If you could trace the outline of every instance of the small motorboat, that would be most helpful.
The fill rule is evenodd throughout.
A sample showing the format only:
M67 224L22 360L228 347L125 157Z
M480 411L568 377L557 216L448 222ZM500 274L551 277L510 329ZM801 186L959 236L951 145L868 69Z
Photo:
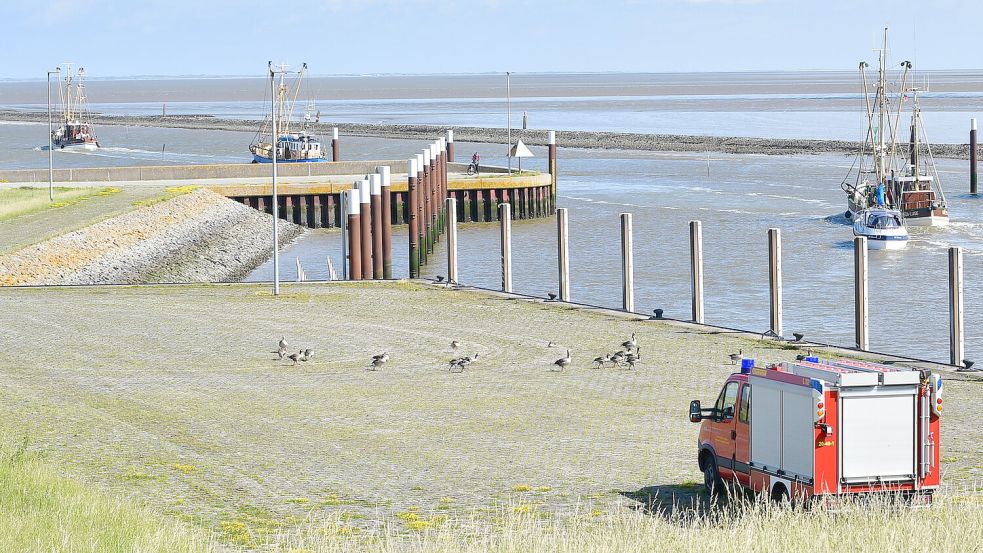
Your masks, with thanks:
M862 236L867 238L868 249L877 249L898 250L903 249L908 245L909 235L900 211L881 205L862 210L855 216L853 230L855 236Z

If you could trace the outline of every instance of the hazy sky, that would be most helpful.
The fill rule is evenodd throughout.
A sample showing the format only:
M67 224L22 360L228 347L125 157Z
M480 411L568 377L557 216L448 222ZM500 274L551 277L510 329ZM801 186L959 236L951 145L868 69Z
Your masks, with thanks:
M861 58L873 61L882 26L891 26L891 47L897 59L912 58L921 69L974 69L983 67L980 53L983 1L940 0L928 2L865 0L670 0L541 1L497 0L458 1L396 0L96 0L4 1L0 32L3 55L0 78L43 78L46 70L66 61L84 65L91 77L142 75L234 75L263 74L267 60L295 64L307 61L312 74L417 73L581 71L677 71L853 69Z

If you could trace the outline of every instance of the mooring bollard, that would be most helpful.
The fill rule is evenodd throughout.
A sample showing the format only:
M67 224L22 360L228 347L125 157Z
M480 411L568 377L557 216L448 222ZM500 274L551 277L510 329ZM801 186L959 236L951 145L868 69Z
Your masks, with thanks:
M950 365L962 366L965 352L964 343L963 292L963 252L961 247L950 247L948 251L948 258L949 272L948 276L949 284L950 345Z
M868 332L869 328L868 305L868 260L867 237L857 236L854 240L855 268L855 336L857 348L864 351L869 350L869 341Z
M623 309L628 312L634 312L633 269L633 240L632 217L632 213L620 213L621 225L621 230L623 289Z
M556 135L555 131L549 131L548 136L548 169L551 185L550 210L555 210L556 203L557 181L557 171L556 164L557 156Z
M457 243L457 223L456 200L454 197L445 199L447 217L447 278L450 283L458 283Z
M783 337L782 290L782 260L781 231L777 228L768 228L769 259L770 316L770 330L777 337Z
M970 142L970 194L978 194L978 189L977 158L977 120L974 118L971 119Z
M557 209L558 262L559 297L560 301L566 302L570 301L569 247L568 213L566 208Z
M502 290L508 293L512 293L512 269L511 246L511 204L503 203L498 206L501 234L502 280Z
M348 220L347 233L349 249L348 253L349 261L349 267L348 274L350 280L362 280L362 259L360 208L360 195L357 188L353 188L347 195L347 206Z
M381 175L377 174L378 173L369 175L371 202L371 222L373 279L383 279L383 220Z
M702 226L701 221L690 221L689 225L690 229L691 284L692 294L692 303L691 308L693 321L699 324L704 324L704 293L703 270L702 231Z
M340 149L339 130L336 126L332 130L332 138L331 142L332 154L332 161L336 162L341 160L340 155Z
M454 140L454 132L451 128L446 131L447 160L447 161L453 163L455 159Z
M362 279L371 279L373 275L372 254L372 243L371 228L372 224L371 201L371 187L370 182L367 178L361 180L357 183L360 205L360 216Z
M391 174L389 166L378 166L375 171L381 176L381 214L382 236L382 248L383 278L388 279L392 279L392 209L391 186Z
M408 179L408 211L409 227L408 231L409 239L409 274L410 278L419 278L420 274L419 233L419 223L418 172L417 157L408 160L408 167L407 171Z

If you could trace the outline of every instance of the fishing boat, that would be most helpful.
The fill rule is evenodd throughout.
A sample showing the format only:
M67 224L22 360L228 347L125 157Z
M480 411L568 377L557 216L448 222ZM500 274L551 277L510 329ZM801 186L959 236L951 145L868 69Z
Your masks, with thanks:
M52 146L63 150L67 148L93 150L99 148L99 143L92 127L84 83L85 70L81 67L73 76L70 65L63 82L59 83L59 112L60 126L52 132Z
M302 80L307 68L306 62L299 71L291 89L285 81L286 71L280 72L279 81L276 87L275 111L276 119L276 162L315 162L326 161L321 141L313 133L314 126L319 122L319 115L313 102L309 102L305 110L302 122L298 124L291 120ZM267 116L248 149L253 155L253 163L271 163L273 159L273 126L271 116Z
M885 27L883 48L879 50L878 78L872 99L868 86L866 61L859 64L866 121L865 136L856 160L840 185L847 196L848 208L844 215L852 221L863 210L877 205L875 196L879 186L883 185L886 192L884 205L896 208L902 213L905 224L915 226L941 226L949 223L948 208L925 131L918 99L920 88L909 86L908 80L913 68L911 61L901 62L900 87L894 92L887 90L887 31ZM900 157L898 134L905 105L911 106L908 143L900 146L903 150Z
M883 186L879 186L875 193L875 205L868 207L857 212L854 217L853 230L854 235L866 237L868 249L900 250L907 246L909 237L902 211L885 206L885 191Z

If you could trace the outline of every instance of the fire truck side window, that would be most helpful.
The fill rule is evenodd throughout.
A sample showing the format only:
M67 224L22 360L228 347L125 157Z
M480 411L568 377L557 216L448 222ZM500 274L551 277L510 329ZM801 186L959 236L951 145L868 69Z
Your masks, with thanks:
M749 420L750 412L750 391L751 387L749 384L745 384L742 389L741 394L741 399L739 411L739 421L746 424Z
M723 411L729 407L732 409L736 406L738 393L738 382L729 382L722 391L717 401L715 406L718 411L722 413Z

